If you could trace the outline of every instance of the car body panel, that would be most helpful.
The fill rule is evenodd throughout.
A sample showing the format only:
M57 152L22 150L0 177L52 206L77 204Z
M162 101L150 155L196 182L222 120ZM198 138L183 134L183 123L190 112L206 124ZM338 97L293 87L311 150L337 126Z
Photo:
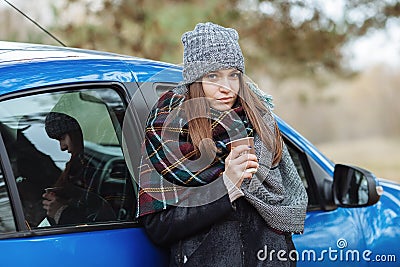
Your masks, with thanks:
M60 60L62 61L48 62L43 61L28 63L20 63L9 66L0 65L0 72L2 72L2 80L0 83L2 93L14 92L17 90L23 90L29 88L41 87L49 85L73 83L73 82L100 81L120 81L125 82L134 81L134 77L124 63L118 60L105 60L101 62L94 60L74 60Z
M162 80L174 82L179 82L182 77L179 67L174 65L165 63L118 55L109 53L104 53L86 50L38 45L15 43L16 47L13 47L13 43L7 42L0 42L0 72L2 73L0 84L2 94L28 88L42 87L48 85L63 84L79 82L108 81L131 82L141 82L157 80Z
M121 267L140 266L164 266L168 259L168 254L161 251L154 253L148 253L156 250L155 246L149 241L142 228L126 228L128 229L105 230L89 232L74 233L45 236L39 236L5 239L0 241L0 260L2 266L42 266L46 264L55 264L60 267L83 266L117 266Z

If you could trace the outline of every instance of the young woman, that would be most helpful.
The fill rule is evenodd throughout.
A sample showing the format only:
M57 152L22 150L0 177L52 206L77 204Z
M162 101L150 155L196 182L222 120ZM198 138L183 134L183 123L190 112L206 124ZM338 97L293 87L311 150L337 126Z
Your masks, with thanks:
M291 234L303 232L307 198L304 187L282 139L268 102L253 84L245 82L243 57L238 41L238 35L235 30L210 23L199 23L194 30L183 34L184 58L183 82L178 87L162 96L148 118L144 144L145 149L141 167L138 216L154 243L171 248L170 266L295 266L295 260L289 256L294 247ZM246 145L237 146L230 151L225 147L229 141L248 136L254 137L255 155L249 152L251 148ZM260 256L260 251L267 253L273 250L281 253L279 258L273 252L271 257ZM256 167L256 173L245 170Z

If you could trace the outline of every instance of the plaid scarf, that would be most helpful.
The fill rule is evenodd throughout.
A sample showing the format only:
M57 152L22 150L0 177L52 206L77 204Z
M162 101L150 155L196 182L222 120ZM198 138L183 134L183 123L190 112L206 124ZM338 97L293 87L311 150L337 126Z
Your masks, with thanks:
M258 135L254 133L242 107L237 105L232 109L224 112L210 109L209 117L212 127L212 136L217 148L216 156L211 160L199 158L189 136L187 117L185 111L185 95L169 91L162 96L148 118L143 147L145 151L140 167L139 184L140 188L138 200L137 217L167 209L169 205L178 206L187 199L193 197L185 188L198 187L209 184L221 177L225 167L224 161L229 153L225 146L227 142L247 136L254 136L256 152L260 164L259 171L250 179L246 179L241 188L247 200L251 203L270 226L278 230L289 232L299 232L303 230L307 197L303 186L286 148L284 150L283 159L276 170L271 170L272 154L261 141ZM266 122L271 127L273 120L270 113ZM283 180L282 175L287 175Z

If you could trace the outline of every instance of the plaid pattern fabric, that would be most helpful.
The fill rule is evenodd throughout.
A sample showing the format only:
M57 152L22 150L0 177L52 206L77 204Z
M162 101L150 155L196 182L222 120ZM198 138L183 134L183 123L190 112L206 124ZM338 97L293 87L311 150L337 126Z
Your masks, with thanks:
M235 139L254 135L242 106L238 106L229 111L223 112L211 109L208 116L212 124L212 135L217 148L216 157L210 162L206 159L201 159L196 153L188 132L188 122L184 104L185 96L170 91L165 93L159 100L157 105L152 111L148 119L145 131L145 137L143 149L145 155L142 159L139 181L140 189L138 199L139 203L138 216L158 211L165 208L170 204L177 203L185 193L179 192L176 185L188 187L199 186L209 183L220 177L224 169L224 161L228 154L225 144L230 141ZM172 184L165 185L164 179Z
M256 154L259 164L258 172L250 179L245 179L241 186L245 199L252 205L271 228L285 232L299 233L303 231L308 199L306 191L293 162L285 145L283 144L282 159L278 165L272 168L273 151L267 148L257 133L253 132L242 107L238 106L229 111L223 112L211 110L209 117L212 123L213 140L217 147L218 151L212 162L201 162L195 152L188 133L184 104L185 100L184 95L168 92L162 96L158 104L149 117L147 125L143 149L145 153L140 167L138 207L137 217L165 209L170 205L175 205L195 201L198 196L190 193L190 188L209 184L220 176L224 170L224 161L228 153L224 145L229 141L246 136L254 136ZM262 119L273 132L275 122L271 113L265 113ZM201 194L209 194L205 190Z

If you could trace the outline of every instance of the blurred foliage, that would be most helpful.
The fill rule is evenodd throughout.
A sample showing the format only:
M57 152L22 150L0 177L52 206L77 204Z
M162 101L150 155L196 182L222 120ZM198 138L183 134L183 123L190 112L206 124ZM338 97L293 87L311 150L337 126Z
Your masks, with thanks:
M227 27L232 27L238 30L243 51L246 58L247 72L255 71L260 68L269 70L272 75L280 73L283 77L289 73L303 72L313 75L321 70L337 73L343 72L342 57L342 46L355 38L365 35L372 29L383 29L389 20L400 16L400 0L344 0L343 15L340 19L334 19L328 16L322 7L322 1L300 0L177 0L65 0L64 4L53 7L54 16L57 20L51 30L65 43L70 46L108 51L176 63L182 63L182 46L179 38L185 31L192 30L198 22L212 21Z

